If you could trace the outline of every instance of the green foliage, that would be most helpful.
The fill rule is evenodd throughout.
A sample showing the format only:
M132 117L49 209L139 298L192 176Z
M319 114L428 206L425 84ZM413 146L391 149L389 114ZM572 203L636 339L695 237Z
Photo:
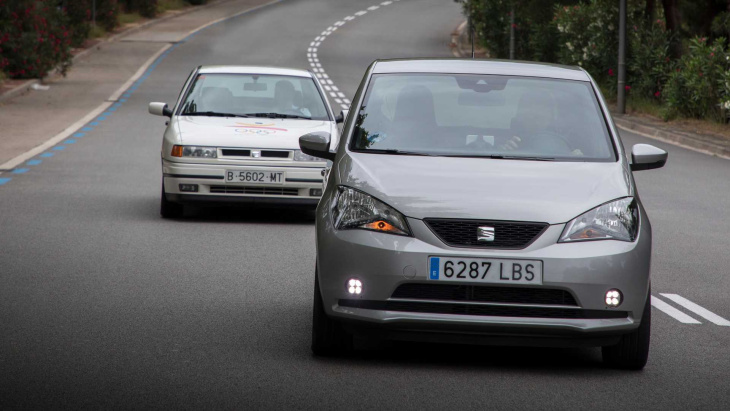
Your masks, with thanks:
M670 46L672 39L672 33L668 32L663 18L635 26L627 34L629 43L630 57L627 61L628 77L630 81L631 93L641 98L661 100L664 87L675 64L670 57Z
M705 37L696 37L690 41L689 50L679 61L675 70L671 73L665 88L665 95L666 109L664 115L665 119L681 116L695 118L708 118L723 121L725 112L730 108L730 54L726 47L726 42L725 38L719 38L710 44Z
M551 62L557 61L557 40L558 34L554 26L550 22L553 17L552 11L556 0L458 0L462 3L465 15L472 16L472 21L478 37L494 58L509 58L509 51L511 12L514 6L515 14L514 22L515 36L515 58L522 60L535 60ZM563 3L576 3L578 0L564 0Z
M34 0L0 0L0 68L7 72L12 78L43 78L51 69L58 68L64 75L70 65L72 56L70 52L71 36L68 17L62 11L43 2Z

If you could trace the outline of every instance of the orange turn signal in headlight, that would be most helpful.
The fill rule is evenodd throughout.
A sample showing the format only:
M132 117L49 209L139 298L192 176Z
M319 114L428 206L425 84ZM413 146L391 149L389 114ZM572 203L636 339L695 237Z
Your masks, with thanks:
M403 231L383 220L380 220L373 222L359 226L362 228L371 230L384 232L398 234L403 234Z
M182 157L183 155L183 147L179 145L174 145L171 152L171 156L176 157Z

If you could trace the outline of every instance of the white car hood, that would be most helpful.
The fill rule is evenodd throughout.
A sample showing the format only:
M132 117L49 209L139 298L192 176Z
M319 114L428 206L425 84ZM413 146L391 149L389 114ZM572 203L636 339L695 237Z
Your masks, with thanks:
M183 145L192 145L226 147L288 149L299 149L298 140L300 136L312 132L323 131L332 133L332 122L315 120L281 119L205 117L201 116L181 116L176 117L178 137Z

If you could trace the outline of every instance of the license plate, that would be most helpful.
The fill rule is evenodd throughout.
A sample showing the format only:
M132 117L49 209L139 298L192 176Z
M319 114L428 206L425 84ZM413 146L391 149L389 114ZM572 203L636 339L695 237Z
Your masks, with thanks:
M429 257L429 280L498 283L542 284L542 261L534 260L491 259L479 258L463 258Z
M225 181L228 183L239 183L262 184L283 184L285 180L285 172L280 172L258 171L252 170L245 171L237 170L226 170Z

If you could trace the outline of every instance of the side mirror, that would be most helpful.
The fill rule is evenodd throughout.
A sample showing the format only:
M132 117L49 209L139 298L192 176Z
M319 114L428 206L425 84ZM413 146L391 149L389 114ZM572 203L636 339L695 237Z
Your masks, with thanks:
M149 102L148 110L150 114L161 116L171 117L173 113L168 107L167 103L157 102Z
M668 156L667 152L654 146L646 144L637 144L633 146L631 155L632 159L632 162L630 166L632 171L636 171L654 169L663 167L667 160Z
M326 132L314 132L301 136L299 139L299 144L302 152L309 155L333 161L336 154L329 151L330 141L330 133Z
M345 109L341 111L339 115L335 117L335 120L337 124L344 123L344 122L348 115L349 111L349 109Z

